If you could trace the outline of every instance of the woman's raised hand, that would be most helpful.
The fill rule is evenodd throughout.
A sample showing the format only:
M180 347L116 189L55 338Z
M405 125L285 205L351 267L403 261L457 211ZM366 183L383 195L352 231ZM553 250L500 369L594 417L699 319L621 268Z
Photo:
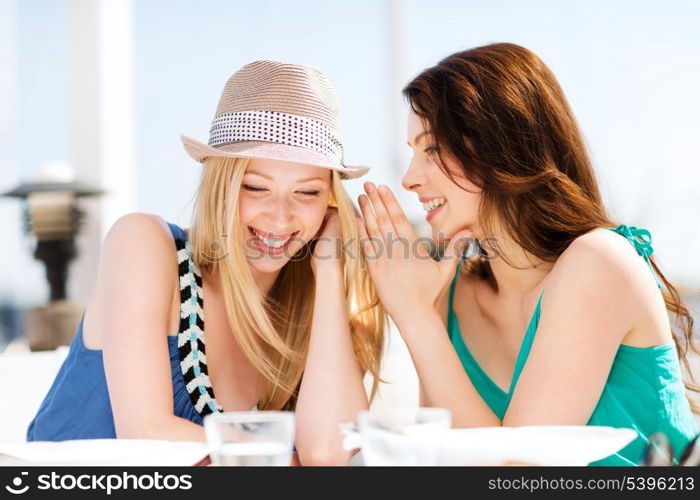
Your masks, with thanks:
M462 246L472 234L468 231L461 231L451 239L443 257L439 262L433 260L423 242L419 239L395 197L388 187L383 185L378 188L371 182L364 185L367 194L359 196L359 203L365 222L357 221L369 271L383 305L399 328L409 325L415 320L434 311L436 302L441 292L453 276Z
M334 268L341 269L342 260L341 259L340 245L342 234L338 209L334 207L329 207L327 211L315 242L311 262L312 269L315 275L320 267L325 268L329 267Z

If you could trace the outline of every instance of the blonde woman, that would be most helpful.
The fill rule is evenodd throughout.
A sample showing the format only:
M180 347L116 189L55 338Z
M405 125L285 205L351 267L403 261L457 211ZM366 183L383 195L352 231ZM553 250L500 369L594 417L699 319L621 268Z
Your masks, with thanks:
M28 431L28 440L56 440L90 438L144 438L178 440L204 440L202 418L211 412L251 410L295 410L297 418L296 446L301 464L344 464L350 457L342 448L338 422L355 418L356 413L369 405L362 378L367 371L374 376L374 394L383 342L384 314L363 265L357 236L356 211L340 180L364 175L368 168L345 166L337 129L338 110L335 92L328 80L314 68L259 60L243 67L228 80L219 103L207 144L182 136L185 149L203 168L190 230L185 230L154 215L130 214L118 220L104 241L95 291L64 363Z

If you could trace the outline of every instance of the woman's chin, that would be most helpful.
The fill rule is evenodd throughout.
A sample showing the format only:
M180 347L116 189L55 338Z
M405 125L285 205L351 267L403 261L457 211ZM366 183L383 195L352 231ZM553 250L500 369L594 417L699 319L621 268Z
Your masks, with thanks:
M253 257L249 257L248 261L250 268L259 273L264 273L264 274L277 272L280 270L289 262L289 258L285 256L275 257L261 256L257 256Z
M475 227L471 224L456 224L451 226L446 226L444 225L438 228L434 228L432 234L433 240L437 243L445 243L449 241L456 235L464 231L470 231L473 237L476 237L476 231L471 228Z

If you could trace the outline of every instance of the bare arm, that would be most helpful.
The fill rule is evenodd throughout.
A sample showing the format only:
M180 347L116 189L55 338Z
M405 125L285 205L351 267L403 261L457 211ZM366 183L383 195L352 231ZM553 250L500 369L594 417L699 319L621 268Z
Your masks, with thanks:
M355 355L351 335L345 290L343 264L336 245L342 233L336 208L329 208L310 264L316 279L313 316L305 369L297 401L297 447L301 465L348 465L351 453L342 449L342 436L338 423L345 421L355 421L358 411L368 409L368 401L363 382L363 373Z
M445 288L438 299L436 305L440 318L442 318L443 325L446 325L446 321L449 301L449 281L445 287ZM425 407L436 406L431 404L423 387L419 376L419 407Z
M341 421L355 421L357 412L368 409L368 401L363 382L363 373L354 353L351 336L341 267L329 266L316 273L317 279L312 328L305 370L296 406L297 424L297 447L301 465L347 465L351 453L342 449L342 436L338 426Z
M652 278L629 264L629 259L613 248L596 248L587 242L572 249L559 269L560 275L546 291L542 304L542 315L531 351L502 422L493 414L477 392L462 367L439 317L425 317L423 322L416 323L402 330L420 377L421 383L432 406L451 408L454 427L545 425L585 425L599 400L617 349L623 338L633 325L635 304L644 299L639 293L655 292Z
M359 197L365 223L358 228L366 238L365 249L370 255L373 251L379 257L369 262L369 269L382 302L398 327L409 349L418 373L425 399L431 405L450 409L453 414L453 424L458 427L541 424L585 424L595 407L605 384L617 349L625 335L639 323L642 310L661 300L652 277L627 243L606 231L584 235L569 246L551 272L555 273L543 298L540 322L531 351L502 423L488 408L464 371L435 306L440 293L455 271L457 243L460 233L455 234L439 264L427 259L393 257L377 248L385 248L392 234L401 236L410 242L416 240L416 235L392 193L386 188L378 189L368 182L365 187L368 195Z
M463 368L449 340L445 325L438 310L447 310L445 297L451 278L454 274L459 236L454 237L441 262L434 262L422 245L416 244L417 235L389 189L377 190L370 182L364 186L369 196L361 196L359 200L365 224L358 224L365 252L369 256L368 267L382 303L394 321L408 348L418 375L421 391L421 403L451 409L453 426L490 426L499 425L498 419L480 397ZM409 243L410 252L388 251L390 245Z
M174 246L168 228L156 217L144 214L130 214L118 220L108 234L103 245L97 281L96 302L100 312L96 326L101 330L105 370L117 437L203 441L203 427L174 415L170 362L166 338L172 295L177 279L177 271Z
M420 381L422 401L433 407L448 408L452 412L452 427L468 427L499 426L500 422L480 396L467 375L451 343L443 322L437 313L424 316L421 320L399 328L409 350Z
M625 336L639 321L640 310L651 309L654 300L662 300L652 276L627 242L607 232L588 235L574 242L567 253L561 257L560 278L544 292L542 314L532 348L503 421L503 425L586 425L601 396L618 348Z

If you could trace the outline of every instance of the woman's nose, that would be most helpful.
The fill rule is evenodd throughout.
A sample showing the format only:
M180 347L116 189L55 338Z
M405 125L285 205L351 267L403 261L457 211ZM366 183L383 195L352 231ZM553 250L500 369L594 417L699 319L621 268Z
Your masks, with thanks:
M281 233L285 232L291 228L291 223L294 217L294 213L293 204L288 200L280 198L276 200L267 207L267 221L270 226L268 229Z
M426 183L427 178L423 169L419 166L415 160L411 160L409 167L407 171L403 177L401 183L405 190L415 190L417 189Z

